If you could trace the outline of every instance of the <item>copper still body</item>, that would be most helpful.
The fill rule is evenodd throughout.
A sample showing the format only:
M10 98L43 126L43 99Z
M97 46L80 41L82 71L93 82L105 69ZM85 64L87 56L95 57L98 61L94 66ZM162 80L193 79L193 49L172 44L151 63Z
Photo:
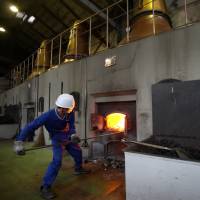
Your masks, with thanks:
M79 59L83 57L88 56L88 43L89 33L87 29L87 24L84 22L80 23L80 21L76 21L73 26L70 32L69 41L65 57L65 61L63 62L73 61L71 60Z
M48 40L44 40L41 44L40 47L37 51L36 59L35 60L34 64L34 68L33 68L31 73L28 77L28 79L30 79L38 75L39 75L44 72L48 69L50 68L50 61L51 49L51 45Z
M130 27L131 29L129 35L129 40L132 41L140 39L149 36L157 34L161 32L164 32L172 30L171 21L168 15L167 16L167 11L166 4L164 0L138 0L135 6L135 10L133 20ZM126 38L125 38L119 43L125 43Z
M41 68L41 67L48 68L50 67L50 58L51 50L50 43L46 40L42 42L39 49L38 48L37 55L35 63L35 66Z

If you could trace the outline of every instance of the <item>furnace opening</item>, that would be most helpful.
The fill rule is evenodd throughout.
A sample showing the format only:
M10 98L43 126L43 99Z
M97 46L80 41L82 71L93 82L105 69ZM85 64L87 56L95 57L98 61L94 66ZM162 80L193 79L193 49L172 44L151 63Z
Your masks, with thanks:
M105 118L105 129L112 132L124 132L125 130L126 119L126 115L122 113L110 113L112 114L108 114Z

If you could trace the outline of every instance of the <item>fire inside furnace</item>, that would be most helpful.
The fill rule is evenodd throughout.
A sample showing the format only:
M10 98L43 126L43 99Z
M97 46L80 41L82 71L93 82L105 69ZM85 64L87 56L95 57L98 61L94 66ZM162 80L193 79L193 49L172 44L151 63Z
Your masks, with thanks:
M106 123L106 129L110 131L115 131L124 132L125 130L125 125L126 115L121 113L110 113L112 114L108 114L105 119Z

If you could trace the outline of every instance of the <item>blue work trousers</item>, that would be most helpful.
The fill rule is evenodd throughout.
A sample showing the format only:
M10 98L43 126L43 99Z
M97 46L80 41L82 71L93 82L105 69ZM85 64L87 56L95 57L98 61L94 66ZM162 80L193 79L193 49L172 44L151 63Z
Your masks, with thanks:
M82 151L78 144L74 144L70 142L70 143L64 146L60 144L57 144L53 142L53 159L51 163L49 165L43 179L43 186L46 187L51 187L56 178L60 168L61 168L62 162L62 154L64 150L67 150L68 152L73 158L75 162L75 170L77 170L81 168L82 164Z

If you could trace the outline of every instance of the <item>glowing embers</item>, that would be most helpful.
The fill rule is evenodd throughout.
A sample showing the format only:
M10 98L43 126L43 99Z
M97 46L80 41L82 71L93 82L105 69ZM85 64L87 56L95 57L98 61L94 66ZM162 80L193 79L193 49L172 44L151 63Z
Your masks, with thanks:
M108 114L105 119L106 123L106 129L109 131L116 131L123 132L125 129L125 125L126 115L121 113L110 113L112 114Z
M101 115L97 115L93 114L91 117L91 120L92 130L102 131L119 132L124 132L125 130L126 119L126 115L122 113L111 113L105 116L105 117Z

